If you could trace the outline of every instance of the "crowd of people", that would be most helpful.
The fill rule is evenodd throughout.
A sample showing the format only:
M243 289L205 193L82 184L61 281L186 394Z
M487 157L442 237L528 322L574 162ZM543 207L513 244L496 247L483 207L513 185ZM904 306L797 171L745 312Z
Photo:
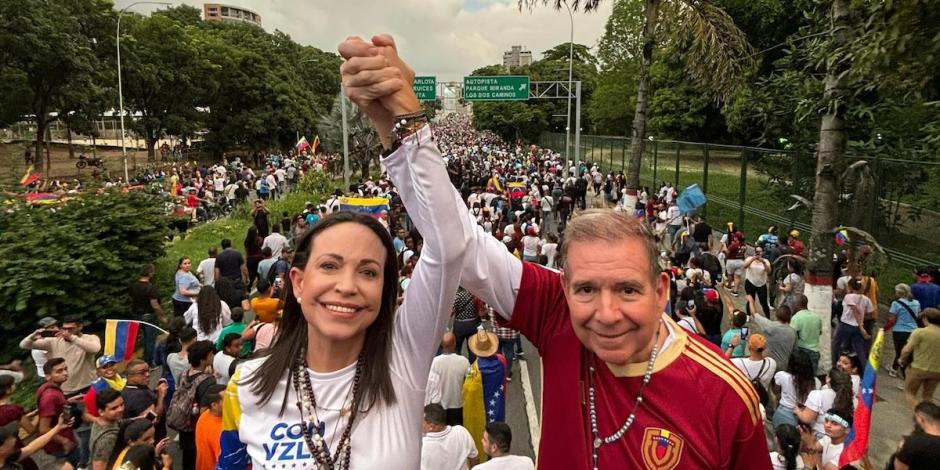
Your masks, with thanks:
M185 469L308 468L533 469L533 460L513 453L512 429L506 422L509 385L524 362L523 337L538 349L544 382L538 468L841 469L840 456L851 432L872 338L880 326L891 332L896 354L889 370L904 390L916 424L889 463L889 468L936 468L940 463L940 409L932 398L940 379L940 278L935 269L917 269L914 283L895 285L896 297L882 320L876 278L865 274L865 258L843 251L834 262L832 370L821 370L822 317L808 308L802 264L805 247L798 231L771 227L752 242L732 222L716 231L703 218L679 210L677 189L668 183L638 190L635 204L622 174L567 160L551 149L505 142L491 133L475 131L467 118L452 115L432 125L419 111L412 91L397 79L409 73L388 36L376 36L370 43L351 37L341 45L345 91L368 114L383 140L383 176L358 182L346 195L386 199L388 209L372 214L340 210L341 191L307 203L301 214L271 214L264 201L284 194L303 171L325 171L322 157L267 154L256 173L238 159L162 175L169 197L186 197L187 221L212 197L251 205L252 223L239 249L225 238L202 259L180 258L171 297L172 312L164 312L150 266L130 286L131 319L166 326L168 333L141 327L141 357L129 361L101 354L101 340L78 324L45 317L20 346L31 351L40 384L31 414L7 400L24 374L20 363L0 367L0 468L168 469L174 465L169 446L175 441Z

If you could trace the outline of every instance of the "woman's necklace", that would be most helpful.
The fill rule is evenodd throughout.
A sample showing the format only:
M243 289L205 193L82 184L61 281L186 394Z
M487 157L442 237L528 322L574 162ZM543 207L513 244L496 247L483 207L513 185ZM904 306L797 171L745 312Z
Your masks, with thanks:
M352 401L350 416L332 455L321 433L320 423L316 413L317 405L316 400L305 359L305 351L301 351L300 357L296 361L293 377L293 383L298 400L297 405L300 412L303 426L303 436L307 446L312 455L323 470L331 470L350 469L351 443L350 443L352 427L358 413L359 389L363 360L361 354L357 361L356 370L351 389ZM343 416L342 411L337 419Z
M593 365L593 358L589 370L589 407L593 440L592 452L593 470L598 470L598 452L601 446L612 443L620 439L631 427L635 420L636 413L639 406L643 400L643 394L651 379L656 359L659 353L659 337L662 323L657 329L654 344L640 388L635 401L633 409L623 425L615 432L609 436L602 438L598 430L597 423L595 400L596 395L593 381L595 369Z

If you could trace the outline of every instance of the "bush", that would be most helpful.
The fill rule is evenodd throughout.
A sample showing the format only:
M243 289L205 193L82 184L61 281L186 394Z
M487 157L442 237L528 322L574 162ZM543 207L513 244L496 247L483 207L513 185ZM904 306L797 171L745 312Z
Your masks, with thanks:
M311 194L322 195L327 195L335 190L338 186L337 181L333 180L329 174L325 172L311 170L306 173L300 181L297 188L302 192Z
M37 320L44 316L53 316L61 320L81 320L89 327L101 323L105 318L126 317L129 313L128 288L144 267L164 254L164 237L167 231L168 218L164 214L163 202L159 197L139 191L129 193L107 192L86 194L61 204L36 206L14 205L0 216L0 313L0 327L11 333L0 341L0 362L20 352L16 345L22 337L35 329Z

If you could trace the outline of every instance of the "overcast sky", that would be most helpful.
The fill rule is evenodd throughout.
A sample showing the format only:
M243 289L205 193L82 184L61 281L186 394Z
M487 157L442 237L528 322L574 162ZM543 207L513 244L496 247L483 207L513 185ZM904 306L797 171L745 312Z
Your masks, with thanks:
M296 42L336 53L336 45L348 35L357 35L367 38L376 33L386 32L394 36L404 59L410 63L418 75L435 75L439 81L459 80L476 68L502 62L502 53L513 45L524 45L538 59L543 51L569 39L569 18L566 10L558 11L549 6L540 6L532 11L519 11L517 0L228 0L221 3L249 8L259 14L264 28L269 31L277 29L289 34ZM611 11L613 0L605 0L596 12L574 12L575 42L593 46L603 34L604 26ZM154 8L148 5L137 5L130 10L144 14ZM204 2L184 0L173 4L187 4L201 8ZM114 0L117 9L130 4L136 0Z

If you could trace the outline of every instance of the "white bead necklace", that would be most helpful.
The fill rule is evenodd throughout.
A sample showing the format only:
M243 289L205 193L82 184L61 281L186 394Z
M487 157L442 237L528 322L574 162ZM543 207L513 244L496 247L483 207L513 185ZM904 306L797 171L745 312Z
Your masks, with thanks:
M659 337L661 324L657 329L654 344L640 388L637 395L633 409L628 417L621 427L611 435L602 438L598 430L597 423L595 400L595 390L593 381L595 370L593 363L589 367L589 407L593 440L592 452L593 470L598 470L598 452L601 446L612 443L620 439L632 426L635 421L636 412L638 408L643 401L643 394L651 379L656 359L659 353Z

